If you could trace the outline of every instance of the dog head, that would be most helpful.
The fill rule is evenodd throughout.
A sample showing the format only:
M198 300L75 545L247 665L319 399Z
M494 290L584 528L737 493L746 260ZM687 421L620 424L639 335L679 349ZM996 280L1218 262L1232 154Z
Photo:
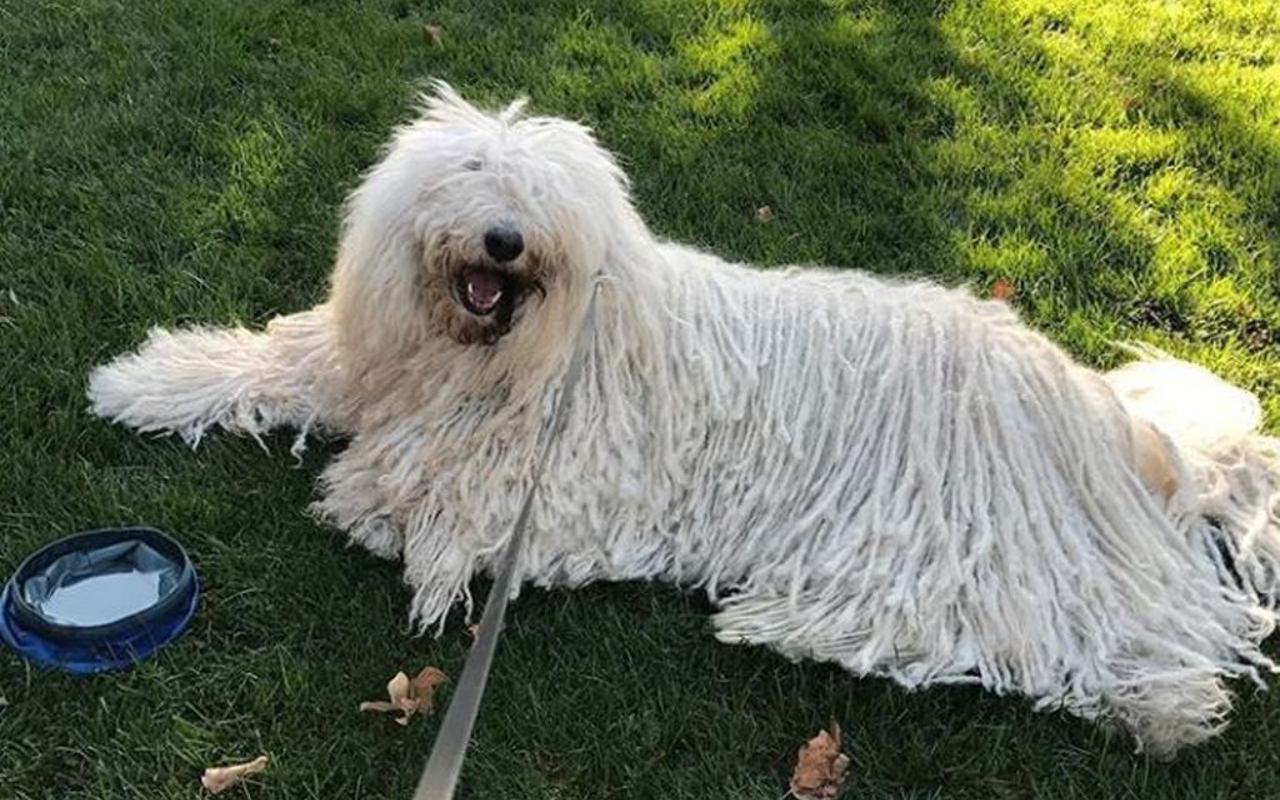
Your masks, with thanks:
M486 113L469 104L444 83L436 83L418 120L397 131L383 157L349 199L331 298L343 335L355 345L385 354L442 341L465 347L502 347L519 338L568 337L593 276L607 260L613 242L641 224L630 206L625 175L587 128L567 120L523 115L524 101L517 101L498 113Z

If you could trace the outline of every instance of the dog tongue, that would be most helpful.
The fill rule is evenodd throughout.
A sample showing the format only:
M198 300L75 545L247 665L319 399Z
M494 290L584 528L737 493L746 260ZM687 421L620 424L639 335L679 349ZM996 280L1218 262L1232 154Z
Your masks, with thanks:
M487 311L493 308L498 302L502 295L503 283L501 276L494 272L486 270L469 270L465 276L468 299L473 306L482 311Z

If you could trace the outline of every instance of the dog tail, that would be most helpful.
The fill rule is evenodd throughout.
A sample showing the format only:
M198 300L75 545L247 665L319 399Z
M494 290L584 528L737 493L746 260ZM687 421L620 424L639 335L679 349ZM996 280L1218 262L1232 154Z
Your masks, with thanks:
M194 448L208 429L217 427L255 437L282 425L302 430L292 450L300 454L307 430L321 415L316 383L330 352L326 309L321 308L275 319L260 334L241 328L199 328L175 332L155 328L139 351L124 355L93 370L89 379L88 394L94 414L148 433L176 433Z
M1199 366L1177 359L1151 347L1134 347L1130 350L1142 357L1107 374L1106 378L1131 414L1152 423L1180 445L1210 450L1257 434L1261 428L1262 414L1260 403L1252 393L1230 384Z
M1168 463L1177 476L1168 500L1175 511L1199 514L1211 520L1218 529L1230 582L1253 593L1265 607L1275 610L1280 589L1280 440L1262 433L1262 409L1257 397L1201 368L1150 348L1133 348L1141 358L1107 374L1106 379L1130 415L1153 426L1171 451Z

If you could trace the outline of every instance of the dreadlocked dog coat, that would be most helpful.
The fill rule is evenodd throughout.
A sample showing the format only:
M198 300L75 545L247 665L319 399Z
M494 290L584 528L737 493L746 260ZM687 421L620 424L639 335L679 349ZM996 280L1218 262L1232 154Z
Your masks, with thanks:
M379 555L402 559L417 622L437 626L506 543L588 304L596 296L596 320L565 432L552 444L519 572L531 584L576 586L595 580L655 579L703 589L720 607L713 623L722 641L762 643L790 657L834 661L856 674L885 675L909 687L969 681L1091 718L1120 721L1151 751L1163 755L1217 733L1230 707L1226 678L1260 678L1275 668L1258 647L1276 623L1271 603L1280 551L1276 442L1260 435L1258 402L1199 368L1152 353L1105 376L1077 364L1004 305L926 283L890 282L853 270L756 270L655 238L631 206L623 173L585 128L563 120L524 116L519 102L494 115L478 111L441 84L418 120L400 130L350 199L328 301L313 309L275 319L262 332L234 329L155 330L140 350L95 370L88 389L96 413L143 431L176 431L194 445L211 427L255 435L275 426L320 427L348 437L348 446L324 471L315 513Z

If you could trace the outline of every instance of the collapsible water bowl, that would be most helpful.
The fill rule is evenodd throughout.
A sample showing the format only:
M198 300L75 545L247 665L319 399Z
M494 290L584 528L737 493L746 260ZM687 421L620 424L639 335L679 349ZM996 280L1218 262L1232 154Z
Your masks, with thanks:
M190 623L198 602L199 588L195 570L185 551L176 541L154 529L139 527L97 530L75 534L46 545L22 562L0 595L0 640L30 661L80 675L129 668L181 634Z

